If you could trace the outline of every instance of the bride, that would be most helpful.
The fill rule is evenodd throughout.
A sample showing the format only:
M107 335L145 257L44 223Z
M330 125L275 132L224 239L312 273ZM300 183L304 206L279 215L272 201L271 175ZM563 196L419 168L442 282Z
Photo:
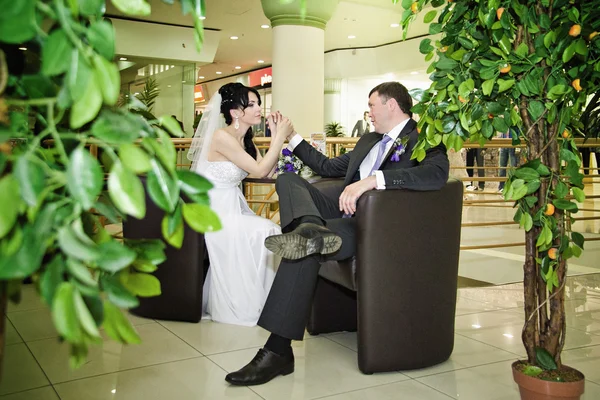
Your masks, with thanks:
M205 238L210 264L203 291L203 317L219 322L250 326L256 325L275 275L280 260L264 246L264 238L281 233L280 227L269 220L255 215L249 207L240 189L240 182L249 175L253 177L267 177L273 172L286 137L294 130L291 122L279 114L271 115L268 120L273 135L270 148L262 158L252 140L252 126L261 123L261 100L258 91L238 83L228 83L220 88L207 106L196 131L188 157L192 162L192 171L202 175L212 182L214 186L209 192L211 207L219 216L222 226L220 231L205 234Z

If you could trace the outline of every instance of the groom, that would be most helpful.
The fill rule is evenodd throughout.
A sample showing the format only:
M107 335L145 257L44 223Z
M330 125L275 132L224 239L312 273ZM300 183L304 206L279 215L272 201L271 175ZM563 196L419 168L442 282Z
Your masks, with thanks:
M256 385L265 383L279 375L286 375L294 372L294 358L290 340L302 340L305 329L322 259L342 260L355 255L355 219L350 217L354 215L359 197L368 190L408 189L413 190L439 190L447 183L449 164L445 147L441 145L428 150L422 162L411 160L412 151L418 139L417 124L411 117L412 100L406 88L398 82L385 82L373 88L369 94L370 115L375 132L367 133L359 139L353 151L329 160L296 134L290 139L290 147L302 161L322 177L345 177L344 189L338 200L327 197L297 174L284 174L278 177L276 185L280 203L281 224L284 234L266 238L265 246L283 258L258 323L271 333L265 345L246 367L226 375L226 381L234 385Z

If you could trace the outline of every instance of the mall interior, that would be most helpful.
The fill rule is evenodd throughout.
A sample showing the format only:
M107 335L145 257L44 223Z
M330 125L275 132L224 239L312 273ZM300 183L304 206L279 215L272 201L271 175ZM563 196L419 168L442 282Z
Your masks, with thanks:
M197 323L147 318L129 313L128 317L142 338L142 344L123 346L106 337L102 344L92 346L85 364L76 370L69 367L69 346L60 340L47 307L29 284L25 286L20 304L8 304L6 347L0 400L78 400L319 399L510 400L520 396L509 369L513 362L526 356L520 337L524 322L523 295L524 232L513 221L514 207L499 194L498 157L500 147L510 147L510 140L468 151L481 151L483 164L474 168L478 183L467 175L465 151L450 154L450 175L464 182L464 190L453 351L448 361L423 369L364 374L357 367L357 332L336 332L311 336L307 331L303 341L294 341L295 372L258 386L236 387L225 382L225 375L246 365L270 334L258 326L246 327L203 320ZM419 50L419 42L429 34L421 16L410 28L405 41L400 23L403 9L391 0L324 0L299 23L300 17L278 15L268 12L270 0L206 0L203 50L198 53L194 44L192 19L162 0L151 0L152 14L147 17L126 17L108 1L106 12L116 31L116 60L121 74L121 96L154 96L153 115L172 115L182 123L188 145L179 146L178 167L190 168L185 153L200 117L214 93L225 83L238 82L257 89L261 96L263 116L278 110L290 118L303 138L323 133L327 124L338 123L343 134L327 147L331 156L351 149L356 141L354 129L368 109L368 92L379 83L398 80L409 89L429 88L428 64ZM586 198L571 228L588 238L582 257L570 260L566 288L567 333L562 361L586 374L584 400L600 399L600 218L599 154L593 152L585 180ZM277 201L272 184L254 184L248 199L255 212L278 223ZM257 146L265 150L268 140L264 122L254 127ZM123 231L120 223L108 226L116 233ZM415 290L428 292L426 285Z

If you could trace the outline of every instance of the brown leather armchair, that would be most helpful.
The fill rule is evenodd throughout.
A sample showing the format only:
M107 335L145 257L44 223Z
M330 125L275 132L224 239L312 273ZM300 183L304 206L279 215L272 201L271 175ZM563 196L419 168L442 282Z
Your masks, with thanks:
M344 331L357 331L359 369L364 373L405 370L427 367L447 360L453 351L455 312L461 226L463 186L459 180L450 179L445 187L438 191L421 192L405 190L369 191L359 198L357 215L357 252L355 257L340 262L330 261L322 266L307 328L310 334ZM342 181L337 180L322 180L314 185L328 195L337 198L341 190Z
M208 267L208 255L205 248L204 235L193 231L184 221L184 237L181 249L176 249L168 245L165 250L167 259L158 268L153 274L161 281L161 295L155 297L141 298L139 306L130 310L134 314L146 318L192 322L200 322L202 315L202 304L203 288L205 273ZM130 239L162 239L161 222L165 212L157 207L149 197L146 190L146 216L141 220L130 217L123 222L123 237Z

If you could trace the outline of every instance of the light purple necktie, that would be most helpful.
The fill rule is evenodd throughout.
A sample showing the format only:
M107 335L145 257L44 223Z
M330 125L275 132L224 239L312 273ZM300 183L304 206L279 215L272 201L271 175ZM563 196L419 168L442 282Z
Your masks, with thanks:
M386 134L384 134L382 139L379 144L379 147L377 157L373 166L370 172L367 176L371 176L373 173L375 171L381 166L385 152L387 143L389 143L392 139L391 137ZM344 213L343 218L349 218L353 216L350 214L345 214Z
M387 143L389 143L392 139L391 137L386 134L384 134L382 139L380 143L379 144L378 154L375 162L370 172L367 176L371 176L372 175L374 171L378 170L382 163L386 148Z

